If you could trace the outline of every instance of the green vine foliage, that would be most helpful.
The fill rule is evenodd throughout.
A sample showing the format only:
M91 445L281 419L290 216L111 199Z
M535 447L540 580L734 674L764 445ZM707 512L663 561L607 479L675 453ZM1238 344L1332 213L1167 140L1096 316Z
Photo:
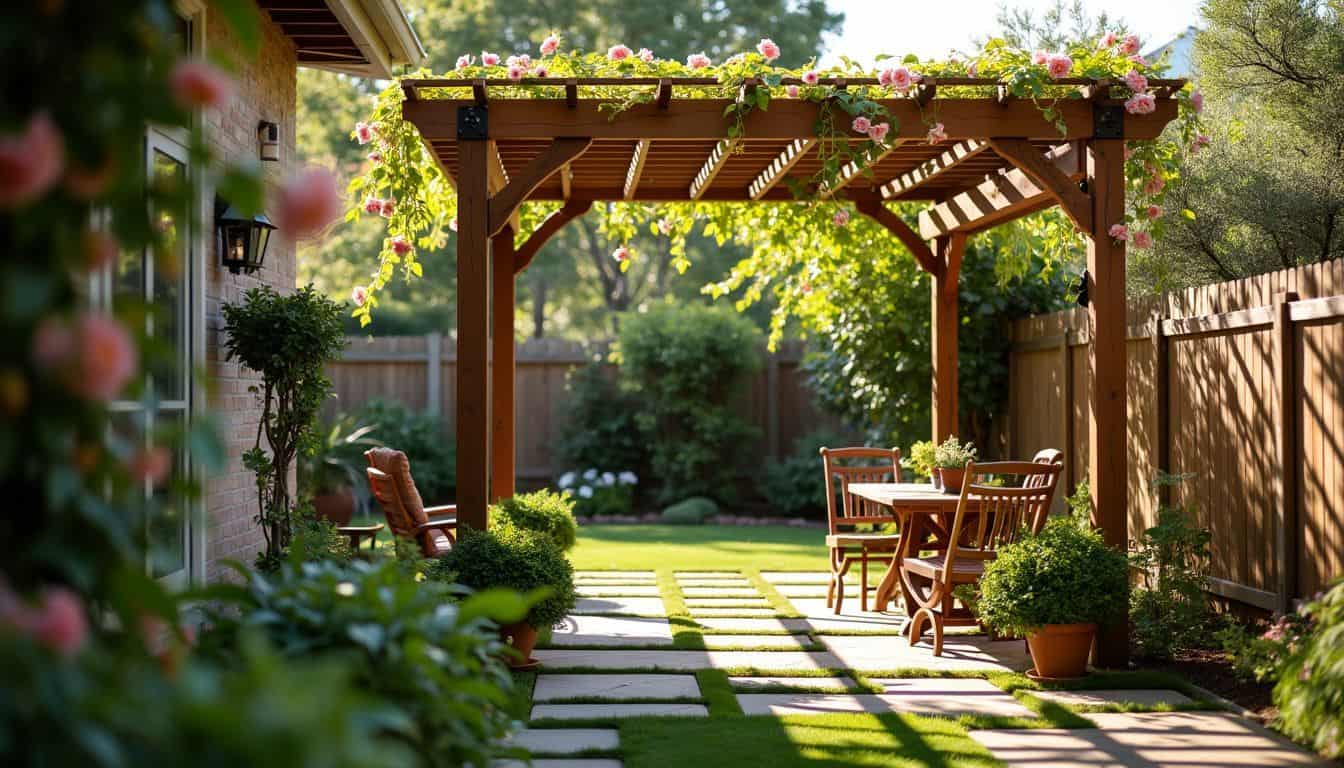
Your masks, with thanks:
M487 66L465 55L452 79L514 77L516 84L490 86L494 99L563 99L563 78L634 77L713 77L715 85L679 87L677 97L732 99L724 113L728 137L743 137L747 115L767 111L777 99L802 99L819 105L816 129L822 168L807 182L793 188L802 205L685 204L663 205L616 203L603 206L603 233L615 243L644 227L669 238L669 248L679 252L677 270L685 272L684 237L699 225L708 234L723 230L723 221L748 218L735 209L772 209L785 242L841 211L849 218L846 202L818 202L817 193L833 186L852 163L859 173L886 151L901 128L882 103L891 98L908 98L919 104L917 82L905 90L879 85L838 85L825 78L861 79L882 76L843 56L838 65L822 69L777 67L758 52L739 54L718 65L700 67L631 53L620 60L596 52L558 51L550 55ZM441 248L455 227L456 195L412 126L402 118L403 90L395 81L382 92L368 121L375 151L363 174L351 181L347 222L368 215L387 215L387 236L368 284L356 289L367 298L353 312L363 326L371 321L378 293L399 271L407 280L423 275L414 248ZM901 68L922 78L976 77L997 79L1016 98L1031 100L1063 130L1060 102L1081 97L1078 87L1059 85L1041 58L995 38L977 54L938 60L878 57L880 71ZM1201 103L1188 86L1178 94L1181 117L1158 141L1130 143L1125 173L1133 192L1123 226L1138 246L1162 233L1161 203L1168 183L1179 175L1180 162L1200 138L1197 112ZM1068 47L1068 77L1106 79L1115 98L1134 97L1132 73L1145 79L1160 77L1166 65L1129 56L1123 46L1112 41L1082 41ZM606 100L602 108L614 121L624 112L654 99L655 87L583 86L580 98ZM1049 237L1050 252L1061 257L1078 252L1078 237L1056 216L1016 226L1017 232ZM942 86L919 110L935 142L942 99L995 96L996 86ZM522 206L523 233L556 207L557 203L529 203ZM421 98L464 97L471 91L463 87L419 88ZM889 135L855 133L852 122L857 118L890 125ZM757 248L755 265L762 266L759 237L743 240ZM394 207L367 207L366 202L394 200ZM770 272L775 279L797 274L796 270ZM812 208L826 212L820 218L800 214ZM405 75L412 79L432 77L427 70Z

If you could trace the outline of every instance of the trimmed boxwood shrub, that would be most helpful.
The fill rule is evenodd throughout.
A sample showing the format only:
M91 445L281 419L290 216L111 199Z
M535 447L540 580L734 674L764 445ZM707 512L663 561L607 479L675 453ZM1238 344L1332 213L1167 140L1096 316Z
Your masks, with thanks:
M548 537L563 551L567 551L573 547L577 538L577 524L573 513L574 501L568 496L543 489L532 493L522 494L501 501L491 508L491 524L515 527L535 532Z
M1048 522L1039 534L1026 536L999 549L996 559L987 563L978 594L972 601L979 618L988 626L1002 632L1025 635L1047 624L1093 623L1106 624L1123 614L1126 608L1127 562L1125 555L1106 546L1099 532L1070 518L1055 518Z
M576 598L572 566L552 538L510 525L498 525L485 532L462 529L455 548L426 566L426 575L433 579L459 583L478 591L494 588L507 588L521 592L534 599L543 594L532 606L527 615L528 624L538 629L552 626L561 621L575 605Z
M661 516L663 523L682 525L698 525L703 524L705 520L718 514L719 510L718 505L711 499L704 497L692 497L670 506L663 511Z

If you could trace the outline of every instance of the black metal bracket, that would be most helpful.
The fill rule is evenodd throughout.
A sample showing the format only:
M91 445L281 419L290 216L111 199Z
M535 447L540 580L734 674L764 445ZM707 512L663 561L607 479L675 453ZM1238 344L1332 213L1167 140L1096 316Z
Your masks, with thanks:
M457 139L462 140L485 140L489 138L488 131L488 108L482 105L460 106L457 112Z
M1093 131L1093 137L1097 139L1124 139L1124 117L1125 111L1123 106L1118 104L1103 104L1094 102L1093 107L1094 126Z
M1073 287L1075 296L1074 297L1075 303L1079 306L1085 308L1089 306L1089 290L1088 285L1090 277L1090 273L1085 269L1079 276Z

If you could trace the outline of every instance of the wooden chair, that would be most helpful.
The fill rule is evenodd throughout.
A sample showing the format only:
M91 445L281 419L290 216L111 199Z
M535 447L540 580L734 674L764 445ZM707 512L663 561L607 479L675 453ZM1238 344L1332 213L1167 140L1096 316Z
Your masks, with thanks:
M985 563L995 558L998 548L1015 540L1027 529L1037 533L1044 526L1062 468L1062 458L1037 456L1043 461L972 463L968 465L946 551L924 556L906 549L901 565L901 579L919 607L908 623L909 640L912 647L921 639L925 622L932 625L934 633L934 656L941 656L945 626L975 626L979 622L963 607L957 607L953 590L960 585L977 583L984 572ZM998 486L985 484L990 477L1022 477L1022 484Z
M890 510L854 496L847 491L850 483L899 482L899 450L862 447L834 448L822 447L820 451L823 460L828 514L828 533L826 541L830 557L831 576L827 594L827 604L837 614L841 613L844 596L844 578L855 559L860 563L861 579L861 610L868 611L868 569L870 561L889 566L900 546L900 534L857 533L856 526L893 523L897 520ZM836 502L837 495L841 498L839 508Z
M411 475L409 460L403 452L385 447L377 447L364 452L370 467L366 470L372 492L382 508L388 524L395 536L417 541L424 556L433 557L447 552L454 544L457 525L456 505L425 507Z

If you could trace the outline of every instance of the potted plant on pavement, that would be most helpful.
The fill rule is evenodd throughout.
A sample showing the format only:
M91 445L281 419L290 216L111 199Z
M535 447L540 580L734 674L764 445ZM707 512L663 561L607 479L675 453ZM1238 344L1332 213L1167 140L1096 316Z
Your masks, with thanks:
M964 444L955 436L950 436L934 450L933 464L940 484L944 493L951 494L960 494L966 466L979 457L973 443L968 442Z
M298 475L300 488L311 497L314 510L318 518L328 520L339 526L349 524L356 507L356 490L367 486L362 481L363 451L382 444L367 435L375 429L374 425L356 425L351 417L341 416L327 429L319 430L298 463Z
M1050 520L1039 534L1026 536L999 549L996 558L988 562L977 593L971 601L980 620L991 629L1000 633L1026 637L1035 669L1030 675L1038 679L1065 679L1085 676L1088 656L1097 627L1125 615L1128 568L1126 555L1106 546L1099 532L1073 518L1063 517Z
M501 635L517 654L508 661L514 669L530 669L540 664L530 656L537 640L537 630L554 626L562 620L576 604L572 567L555 540L549 535L502 523L487 531L461 530L456 547L426 567L426 576L458 583L479 591L499 587L512 589L523 593L534 601L524 620L500 628Z

